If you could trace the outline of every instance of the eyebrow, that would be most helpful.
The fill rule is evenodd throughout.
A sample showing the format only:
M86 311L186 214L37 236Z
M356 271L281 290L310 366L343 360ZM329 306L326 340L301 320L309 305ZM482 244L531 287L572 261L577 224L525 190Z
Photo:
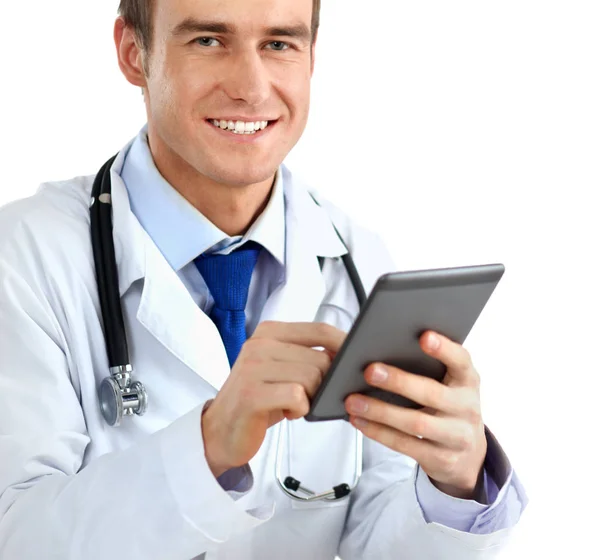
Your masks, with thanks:
M226 23L215 21L202 21L191 18L186 18L173 29L173 36L179 36L197 33L216 33L228 35L233 35L236 31L235 27ZM269 36L288 37L309 41L311 37L311 33L308 27L304 24L300 23L295 25L285 26L275 26L264 29L264 33Z

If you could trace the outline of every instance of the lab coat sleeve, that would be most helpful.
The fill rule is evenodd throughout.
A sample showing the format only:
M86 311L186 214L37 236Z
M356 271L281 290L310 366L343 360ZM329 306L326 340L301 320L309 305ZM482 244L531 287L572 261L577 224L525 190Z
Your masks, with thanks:
M38 283L28 281L0 256L0 474L0 559L5 560L37 560L41 558L55 558L63 560L104 560L111 557L181 560L188 560L242 532L250 530L270 517L271 511L245 511L219 484L210 471L205 459L200 426L201 406L133 446L121 451L105 454L82 468L86 448L90 444L80 403L70 378L68 350L58 322Z
M418 467L412 459L392 451L371 440L365 440L365 469L360 483L351 495L350 511L340 545L339 556L344 560L360 560L385 558L403 560L486 560L495 558L506 544L526 502L523 495L518 493L512 486L505 488L513 494L509 498L513 513L509 520L501 511L497 516L493 509L484 511L479 519L482 527L489 523L494 527L491 532L486 531L479 534L454 529L436 522L428 522L418 501L416 490Z

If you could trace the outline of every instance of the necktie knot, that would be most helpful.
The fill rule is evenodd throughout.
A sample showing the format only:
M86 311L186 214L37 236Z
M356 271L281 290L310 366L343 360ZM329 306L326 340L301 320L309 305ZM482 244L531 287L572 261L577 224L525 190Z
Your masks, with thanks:
M245 327L245 311L252 274L257 262L262 247L254 242L248 242L240 248L227 255L209 254L202 255L194 261L208 288L214 300L214 304L210 317L218 328L224 343L230 364L233 365L247 337Z
M234 311L244 311L247 303L250 282L261 248L256 242L248 242L240 248L227 255L211 254L205 254L196 259L195 263L203 278L215 302L215 306L223 310Z

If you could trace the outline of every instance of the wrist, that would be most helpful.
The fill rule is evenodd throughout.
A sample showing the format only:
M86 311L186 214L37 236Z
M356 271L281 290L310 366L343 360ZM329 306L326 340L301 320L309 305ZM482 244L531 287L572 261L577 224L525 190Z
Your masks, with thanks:
M431 483L440 491L448 495L459 499L468 500L474 500L484 504L485 500L484 498L483 500L484 472L483 466L474 481L469 481L463 484L456 485L438 482L430 477Z
M459 499L468 500L473 499L474 493L474 488L461 488L449 484L441 483L432 479L430 479L433 485L439 490L445 494Z
M209 404L213 401L209 401L205 406L201 418L201 427L204 446L205 457L210 470L216 479L230 469L220 457L219 448L219 444L222 440L221 434L218 433L217 424L211 420L214 418L210 412Z

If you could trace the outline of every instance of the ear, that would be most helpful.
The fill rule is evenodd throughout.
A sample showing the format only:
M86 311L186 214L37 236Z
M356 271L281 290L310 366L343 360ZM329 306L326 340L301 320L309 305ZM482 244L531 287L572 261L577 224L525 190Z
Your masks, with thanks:
M115 22L114 31L114 39L117 51L119 67L126 78L131 84L142 88L146 88L146 79L143 62L144 60L144 54L137 41L134 30L126 24L123 18L119 17Z

